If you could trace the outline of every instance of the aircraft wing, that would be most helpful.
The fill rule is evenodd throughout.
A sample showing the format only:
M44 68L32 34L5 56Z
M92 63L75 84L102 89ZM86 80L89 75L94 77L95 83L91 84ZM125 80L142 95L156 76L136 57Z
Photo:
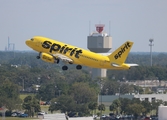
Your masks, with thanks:
M112 53L96 53L104 56L107 56L111 54Z
M61 54L53 54L54 57L59 59L63 61L63 62L72 63L73 63L73 60L66 56Z

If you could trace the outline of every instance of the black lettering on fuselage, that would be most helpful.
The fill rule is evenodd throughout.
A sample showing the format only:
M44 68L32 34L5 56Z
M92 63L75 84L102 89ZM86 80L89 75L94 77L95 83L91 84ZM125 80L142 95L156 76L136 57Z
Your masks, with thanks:
M79 58L79 54L82 53L82 50L77 50L75 56L77 58Z
M43 48L48 49L49 49L49 51L50 53L57 52L64 54L70 53L68 54L71 56L75 56L75 58L79 58L79 55L82 54L82 50L80 49L79 51L78 48L67 47L69 46L67 45L65 45L61 46L61 45L57 43L53 43L49 41L44 41L42 45Z
M70 52L70 56L72 56L73 55L77 48L75 48Z
M113 57L116 59L121 58L122 54L128 49L131 47L130 43L128 41L123 48L122 47L120 51L118 51L118 53Z
M52 44L50 41L44 41L42 45L43 48L49 49Z
M73 49L73 48L66 47L64 51L63 50L63 54L65 54Z
M67 45L63 45L65 46L61 47L60 52L61 53L62 53L64 49Z
M54 52L55 50L55 52L60 50L61 46L62 45L56 44L55 43L53 44L52 45L50 49L51 54L53 50Z

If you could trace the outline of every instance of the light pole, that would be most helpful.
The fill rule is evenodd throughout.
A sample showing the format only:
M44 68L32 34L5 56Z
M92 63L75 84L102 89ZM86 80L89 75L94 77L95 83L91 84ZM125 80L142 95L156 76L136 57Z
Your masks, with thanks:
M152 46L154 45L153 42L154 40L153 39L149 39L150 45L149 43L150 49L150 63L152 67Z
M101 109L100 113L101 111L101 117L102 115L102 90L103 86L102 81L103 80L102 78L100 83L101 91L101 107L100 111Z
M22 77L18 77L22 80L22 88L23 86L22 90L24 93L24 77L20 76Z
M24 90L24 78L22 78L23 82L23 92Z
M57 90L59 91L59 97L60 95L61 90Z

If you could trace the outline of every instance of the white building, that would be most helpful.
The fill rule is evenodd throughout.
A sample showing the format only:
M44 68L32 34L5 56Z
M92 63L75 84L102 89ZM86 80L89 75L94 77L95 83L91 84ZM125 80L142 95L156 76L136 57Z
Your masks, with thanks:
M101 95L103 96L99 95L98 98L98 103L101 104L101 103L106 105L107 106L111 105L114 100L121 98L128 98L129 99L138 98L142 101L146 100L147 101L151 102L155 100L158 100L167 101L167 94L139 94L135 95Z
M139 95L134 95L134 98L138 98L142 101L146 100L150 102L155 101L153 100L158 100L167 101L167 94L137 94Z

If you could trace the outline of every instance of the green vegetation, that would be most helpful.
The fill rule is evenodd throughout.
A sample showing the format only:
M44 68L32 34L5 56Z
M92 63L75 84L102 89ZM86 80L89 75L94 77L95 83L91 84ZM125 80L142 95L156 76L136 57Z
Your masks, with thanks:
M39 119L31 118L25 118L13 117L5 117L5 120L37 120ZM0 118L1 120L1 116Z
M101 114L104 113L110 113L109 108L103 105L98 106L97 102L97 98L98 94L107 95L114 95L117 93L125 94L130 93L136 93L136 91L142 94L144 89L135 85L121 84L121 90L119 81L121 81L132 80L130 81L139 80L152 79L167 80L167 54L163 53L153 55L153 65L151 68L149 65L150 58L149 54L130 54L126 62L132 63L136 63L140 65L139 67L135 67L129 70L122 70L118 71L112 70L108 70L107 74L107 78L97 78L92 81L90 73L90 68L84 67L83 70L76 70L74 65L69 65L70 69L67 71L62 71L59 65L47 63L36 59L37 53L25 52L17 52L14 54L11 52L0 52L0 82L1 80L0 89L0 107L4 106L11 112L15 110L23 110L31 116L34 116L37 112L42 110L52 112L77 112L78 115L82 116L89 115L93 113ZM110 110L118 113L124 111L131 113L136 110L134 114L138 115L140 113L146 114L150 112L150 103L138 103L137 101L133 102L128 100L120 101L119 100L110 105ZM156 110L159 103L155 102L156 103L152 103L152 110ZM40 106L40 101L45 101L48 106ZM101 90L99 84L103 84L103 88ZM36 85L40 85L37 91ZM145 92L152 93L146 89ZM137 111L138 108L143 111Z

